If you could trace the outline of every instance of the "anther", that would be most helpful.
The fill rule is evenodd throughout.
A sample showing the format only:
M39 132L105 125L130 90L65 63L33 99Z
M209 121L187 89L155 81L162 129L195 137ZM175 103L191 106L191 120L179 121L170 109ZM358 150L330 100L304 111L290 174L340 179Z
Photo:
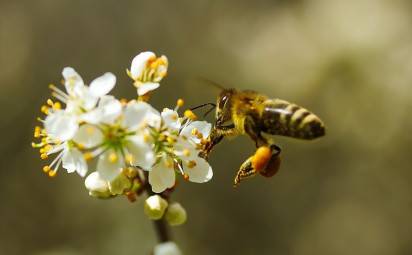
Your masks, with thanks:
M183 151L183 155L187 157L189 157L191 153L190 152L188 149L184 149Z
M184 104L184 100L182 99L178 99L176 104L178 107L182 107Z
M42 153L40 156L41 160L42 158L43 160L48 158L48 155L46 153Z
M51 170L49 166L44 166L42 170L43 170L43 172L47 173Z
M85 152L83 156L86 161L87 159L87 161L92 159L93 158L93 154L90 152L86 152L86 154Z
M186 173L184 173L183 176L184 180L188 181L189 179L189 175Z
M130 164L132 164L132 163L134 160L134 158L132 154L127 154L125 157L126 162Z
M51 177L55 177L57 173L57 171L55 170L51 170L48 172L48 176Z
M189 119L192 120L196 120L197 118L197 117L191 110L187 110L184 112L184 116Z
M173 144L177 141L172 137L168 136L167 138L167 142L170 144Z
M195 161L192 160L187 163L188 168L193 168L197 165Z
M51 99L47 99L47 101L46 101L49 106L53 106L53 101Z
M197 135L199 132L197 128L193 128L191 132L192 135L197 136Z
M111 153L109 156L109 161L112 163L116 163L118 159L117 154L115 153Z

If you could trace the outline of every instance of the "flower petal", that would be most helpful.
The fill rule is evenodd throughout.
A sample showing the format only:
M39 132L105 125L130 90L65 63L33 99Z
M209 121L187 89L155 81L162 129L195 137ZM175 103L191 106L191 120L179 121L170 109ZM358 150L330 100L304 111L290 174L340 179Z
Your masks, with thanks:
M191 139L196 143L200 143L200 139L196 137L196 136L192 134L193 129L197 129L199 133L201 133L204 138L208 137L210 134L212 126L211 124L205 121L193 121L188 125L183 128L181 132L181 135L185 136Z
M69 148L71 149L67 149L62 158L63 169L64 168L66 169L68 173L71 173L76 171L81 177L84 177L88 171L88 167L86 161L83 156L83 155L78 149L74 148Z
M134 166L138 166L145 170L150 170L156 160L155 155L152 148L152 145L145 142L143 137L141 136L136 136L129 137L127 146L126 147L128 151L131 155L131 162L127 162Z
M213 172L211 167L205 159L199 157L194 161L196 165L193 167L185 167L184 169L185 173L187 173L191 182L202 183L209 181L213 176Z
M76 117L70 114L68 114L61 110L52 113L47 116L44 122L45 129L48 135L53 138L61 141L65 141L71 139L75 134L78 129L78 125Z
M178 113L176 111L166 108L162 111L161 115L164 123L170 130L177 131L180 129L181 125L181 124Z
M123 169L124 165L123 157L114 151L112 150L108 150L99 157L97 164L97 170L102 179L106 180L107 181L113 181L122 171L122 167Z
M72 67L65 67L62 72L65 82L65 86L66 90L69 95L74 95L78 89L84 85L83 79L81 77Z
M100 97L107 94L114 88L116 81L116 77L113 73L108 72L95 79L90 83L89 88L91 94L96 97Z
M168 242L164 242L156 245L154 249L154 255L182 255L182 253L176 243L170 241Z
M153 127L159 127L161 122L161 118L159 112L155 109L148 103L142 102L131 101L126 107L124 117L124 121L123 125L129 129L134 130L142 127L147 124Z
M133 79L139 79L147 65L147 63L150 59L154 59L156 57L154 53L149 51L145 52L143 52L134 57L131 64L131 68L130 72L132 76Z
M75 142L79 144L85 148L91 148L96 146L102 143L104 138L102 133L96 126L89 124L85 124L81 126L80 127L73 139Z
M110 124L114 122L120 115L122 111L122 106L120 102L112 96L104 96L100 99L99 103L98 108L101 112L101 117L100 121L104 123Z
M138 86L137 90L137 94L140 96L144 95L145 94L158 88L160 85L159 83L151 82L145 82Z
M162 160L157 164L153 167L151 171L149 171L149 183L151 184L153 192L160 193L169 188L173 187L175 184L175 172L173 168L171 168L167 167L164 160Z

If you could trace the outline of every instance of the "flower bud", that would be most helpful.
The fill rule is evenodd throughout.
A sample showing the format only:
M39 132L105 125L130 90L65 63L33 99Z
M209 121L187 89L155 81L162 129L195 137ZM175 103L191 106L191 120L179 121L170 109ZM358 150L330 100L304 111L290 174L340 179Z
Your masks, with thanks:
M144 211L148 218L154 220L158 220L162 218L168 205L168 202L160 196L158 195L152 195L146 199L144 206Z
M132 181L129 179L123 174L119 174L113 181L109 182L109 188L110 192L114 195L119 195L124 194L125 190L126 190L130 189L132 185Z
M161 243L155 246L153 255L182 255L182 253L176 244L176 243L170 241L168 242Z
M97 172L92 172L85 180L85 185L86 187L89 191L89 195L94 197L101 198L107 198L111 196L108 183L100 177L99 173Z
M175 202L175 203L170 204L165 215L165 217L168 223L172 226L177 226L182 224L186 222L187 216L186 210L181 206L181 204Z

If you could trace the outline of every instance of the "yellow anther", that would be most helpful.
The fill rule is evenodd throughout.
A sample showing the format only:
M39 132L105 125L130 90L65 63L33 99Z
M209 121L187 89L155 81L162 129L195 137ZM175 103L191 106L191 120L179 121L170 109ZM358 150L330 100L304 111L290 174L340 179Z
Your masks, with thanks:
M150 140L151 138L151 136L149 134L144 134L143 139L147 144Z
M86 154L85 152L83 156L85 160L91 160L93 158L93 154L90 152L86 152Z
M49 106L53 106L53 101L51 99L47 99L47 101L46 101Z
M136 177L138 173L136 169L131 167L127 167L129 168L125 168L123 171L123 174L129 178L132 179Z
M118 159L118 157L116 153L111 153L109 156L109 161L112 163L116 163Z
M168 168L173 168L174 164L171 160L166 160L165 162L165 166Z
M184 100L182 99L178 99L176 104L178 107L182 107L184 104Z
M125 157L126 162L130 164L132 164L134 160L134 158L132 154L127 154Z
M42 153L40 156L41 160L42 158L43 160L48 158L48 155L46 153Z
M49 110L49 107L45 105L44 104L41 108L41 112L45 114L48 114Z
M183 153L184 156L189 157L191 154L190 150L186 149L184 149L182 153Z
M85 149L85 145L81 143L77 143L77 147L82 150L83 149Z
M189 175L186 173L184 173L183 176L184 180L188 181L189 179Z
M184 116L189 119L192 120L196 120L197 118L197 117L191 110L187 110L184 112Z
M160 134L158 138L159 141L165 141L167 137L166 136L165 134Z
M196 136L198 139L202 139L203 138L203 134L199 132L198 133Z
M48 176L51 177L55 177L57 173L57 171L55 170L51 170L48 172Z
M172 137L168 136L167 138L167 142L170 144L173 144L177 141Z
M41 128L38 126L36 126L34 130L34 136L35 138L39 138L41 135Z
M61 108L61 103L60 102L56 102L55 104L54 102L53 109L60 110Z
M193 168L197 165L195 161L192 160L187 163L188 168Z
M126 106L128 102L128 100L124 98L123 98L119 100L121 101L119 102L123 105L121 106Z
M43 172L47 173L51 170L49 166L44 166L42 170L43 170Z
M53 147L49 144L47 145L43 148L44 150L44 152L49 152Z
M197 136L197 135L199 132L197 128L193 128L191 132L192 135Z
M201 145L205 145L208 144L209 141L206 139L202 138L200 142Z
M95 132L95 128L92 126L88 126L86 129L86 133L89 135L91 135Z

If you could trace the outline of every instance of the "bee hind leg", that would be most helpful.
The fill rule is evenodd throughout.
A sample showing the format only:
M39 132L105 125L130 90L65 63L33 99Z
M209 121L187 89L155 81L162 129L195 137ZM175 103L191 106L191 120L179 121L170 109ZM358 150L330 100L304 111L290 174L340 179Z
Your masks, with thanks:
M234 187L237 187L242 180L255 176L257 173L256 168L255 170L252 164L252 160L253 156L251 156L241 165L235 177L234 182Z

